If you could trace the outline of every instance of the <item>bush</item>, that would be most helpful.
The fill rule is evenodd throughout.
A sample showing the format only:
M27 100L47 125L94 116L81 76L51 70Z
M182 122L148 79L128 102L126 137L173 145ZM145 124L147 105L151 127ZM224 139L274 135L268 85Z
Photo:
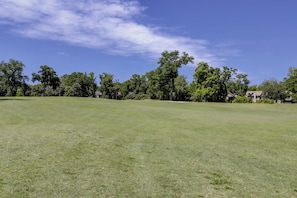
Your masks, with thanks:
M16 96L20 97L23 96L24 96L24 94L21 88L18 88L17 91Z
M135 94L132 92L133 93L129 93L125 98L125 99L136 100L140 100L149 99L149 96L147 94L141 93Z
M252 102L251 98L244 96L238 96L231 102L234 103L252 103Z
M297 93L296 93L292 95L292 103L296 103L297 101Z
M275 103L274 100L266 98L264 98L262 99L257 101L257 103L261 103L270 104L274 104Z

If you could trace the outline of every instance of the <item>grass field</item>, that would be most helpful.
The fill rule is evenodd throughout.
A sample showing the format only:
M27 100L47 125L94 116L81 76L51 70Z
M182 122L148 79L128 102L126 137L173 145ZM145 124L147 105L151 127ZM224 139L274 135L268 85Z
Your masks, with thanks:
M101 197L259 197L263 198L280 197L297 197L297 105L231 104L207 103L183 103L160 101L120 101L86 98L0 98L0 197Z

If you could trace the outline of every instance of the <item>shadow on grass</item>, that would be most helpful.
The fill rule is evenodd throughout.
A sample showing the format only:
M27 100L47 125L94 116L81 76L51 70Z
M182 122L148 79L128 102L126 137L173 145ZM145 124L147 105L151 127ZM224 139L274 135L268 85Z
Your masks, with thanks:
M21 98L7 97L0 97L0 102L3 101L12 101L10 100L19 101L29 101L33 99L28 98Z

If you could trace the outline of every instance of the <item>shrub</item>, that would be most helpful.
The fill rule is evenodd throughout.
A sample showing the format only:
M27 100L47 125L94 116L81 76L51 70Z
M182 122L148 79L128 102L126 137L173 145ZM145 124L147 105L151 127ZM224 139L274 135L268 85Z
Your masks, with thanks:
M296 103L297 101L297 93L296 93L292 95L292 103Z
M21 88L18 88L17 91L16 96L21 97L19 96L24 96L24 94Z
M238 96L231 102L234 103L252 103L252 102L251 98L244 96Z
M129 93L125 98L125 99L136 100L140 100L149 99L149 96L147 94L141 93L135 94L132 92L133 93Z
M262 99L257 101L257 103L261 103L270 104L274 104L274 100L266 98L264 98Z

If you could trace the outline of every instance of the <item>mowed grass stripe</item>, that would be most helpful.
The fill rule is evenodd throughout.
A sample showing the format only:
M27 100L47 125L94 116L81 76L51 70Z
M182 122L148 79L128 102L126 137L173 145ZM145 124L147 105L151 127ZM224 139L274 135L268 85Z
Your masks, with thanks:
M230 104L210 103L184 103L161 101L120 101L86 98L33 98L4 98L12 100L0 100L0 170L0 197L293 197L297 196L296 155L297 145L296 122L297 105Z

